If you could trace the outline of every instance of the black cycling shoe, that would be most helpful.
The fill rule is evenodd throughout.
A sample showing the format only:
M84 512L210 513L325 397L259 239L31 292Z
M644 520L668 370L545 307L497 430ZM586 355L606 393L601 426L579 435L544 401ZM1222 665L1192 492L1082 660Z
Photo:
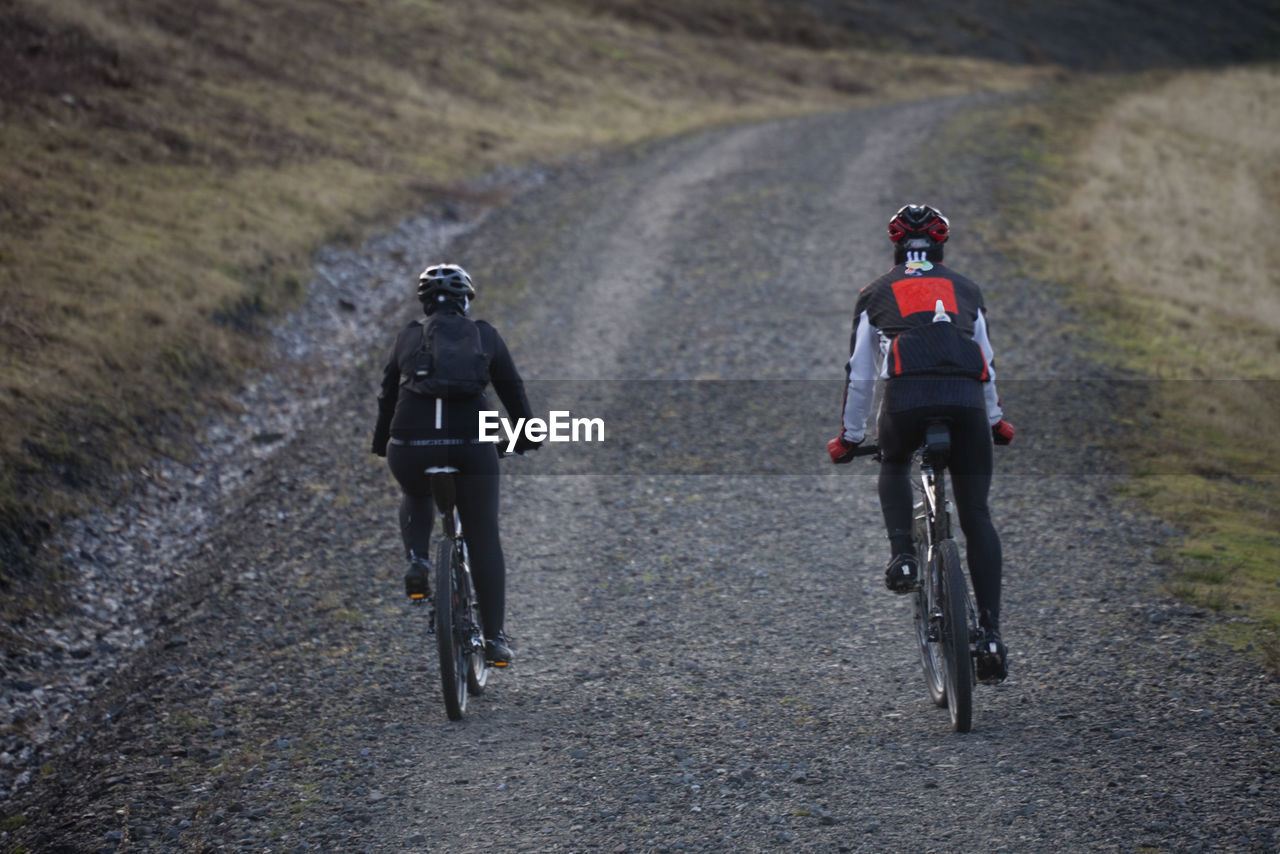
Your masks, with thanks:
M418 558L414 558L409 569L404 576L405 592L409 598L416 601L429 600L431 595L429 579L431 571L431 566L429 562Z
M508 641L504 633L500 631L485 640L485 652L486 664L495 667L505 667L510 665L514 657Z
M892 559L885 571L885 582L888 589L897 594L908 594L919 588L919 562L915 555L907 554L899 554Z
M977 679L984 684L998 684L1007 678L1007 651L998 631L987 629L979 644L975 663Z

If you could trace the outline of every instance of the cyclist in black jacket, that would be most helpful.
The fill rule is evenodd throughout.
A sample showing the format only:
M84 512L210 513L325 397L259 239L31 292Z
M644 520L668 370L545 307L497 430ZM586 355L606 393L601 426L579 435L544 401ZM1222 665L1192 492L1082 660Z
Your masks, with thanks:
M993 352L987 335L986 308L978 285L943 265L943 245L949 237L949 221L929 205L906 205L891 218L888 230L895 249L895 266L861 291L856 303L840 434L827 444L833 463L849 463L856 447L864 441L877 378L887 380L876 427L882 456L879 492L892 555L885 574L887 587L897 593L908 593L919 584L919 563L911 538L912 512L911 455L922 444L926 420L941 417L949 419L952 444L949 468L982 627L986 633L979 658L980 679L1004 679L1007 672L1005 646L1000 637L1001 545L990 516L987 499L993 468L992 443L1009 444L1015 430L1003 417L994 381ZM950 327L930 327L936 320Z
M509 664L513 655L504 632L505 594L505 567L498 526L498 445L479 441L479 412L491 408L484 393L462 398L425 395L412 379L424 346L424 326L435 314L450 313L466 316L476 292L468 272L456 265L430 266L419 276L417 294L427 317L411 323L399 332L385 367L378 402L378 415L371 452L386 459L403 492L399 513L401 532L410 567L404 578L407 596L429 596L430 565L427 558L435 513L426 468L446 465L457 468L457 505L462 521L486 635L486 659L496 665ZM482 355L488 359L488 377L512 421L532 415L521 378L503 339L488 322L475 320ZM521 435L514 449L518 454L540 446Z

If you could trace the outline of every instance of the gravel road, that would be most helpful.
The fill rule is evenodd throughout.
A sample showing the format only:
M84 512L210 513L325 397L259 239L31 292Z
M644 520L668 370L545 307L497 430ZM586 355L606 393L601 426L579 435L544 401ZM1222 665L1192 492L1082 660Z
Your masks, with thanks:
M4 845L38 851L1280 851L1277 745L1280 691L1248 661L1198 638L1209 616L1162 597L1156 550L1172 533L1118 496L1115 468L1088 439L1098 406L1073 378L1102 370L1083 361L1052 294L965 226L989 204L999 168L961 153L945 186L925 186L909 166L950 115L973 102L946 100L715 131L567 164L457 238L438 259L466 264L480 288L476 314L496 322L528 379L535 409L564 406L607 423L604 446L549 444L534 457L504 461L503 527L509 572L508 622L518 657L457 724L445 719L425 613L402 601L394 480L367 451L379 359L412 301L370 323L366 341L322 383L324 402L210 514L202 545L180 561L184 581L157 604L154 637L61 727L65 748L8 801ZM947 260L984 283L1014 446L999 451L993 507L1006 552L1005 619L1012 673L1005 685L978 689L973 733L956 736L923 691L907 601L883 590L884 542L872 464L830 467L823 448L837 421L855 292L891 262L883 224L898 204L920 198L944 208L955 226Z

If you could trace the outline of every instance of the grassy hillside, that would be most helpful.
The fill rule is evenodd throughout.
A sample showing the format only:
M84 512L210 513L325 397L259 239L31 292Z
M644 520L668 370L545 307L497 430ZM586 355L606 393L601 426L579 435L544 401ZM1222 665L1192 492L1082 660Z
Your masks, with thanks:
M1253 649L1274 673L1280 670L1280 434L1274 427L1280 420L1280 249L1268 228L1280 215L1280 77L1276 65L1095 80L1064 89L1048 110L1040 107L1002 118L1003 132L991 133L1023 167L1021 208L1003 212L1040 276L1058 282L1087 322L1079 331L1089 336L1099 357L1134 377L1111 416L1125 427L1113 441L1133 465L1132 491L1181 533L1166 558L1170 592L1224 616L1214 630L1240 647Z
M215 0L8 0L0 5L1 182L5 188L0 223L0 580L17 576L51 525L91 487L101 497L116 481L106 477L158 452L183 454L181 437L207 407L220 405L239 373L257 357L262 325L301 297L313 251L325 242L351 240L502 164L524 163L725 122L864 104L879 99L1026 85L1035 74L978 60L880 54L838 46L840 33L799 12L768 3L432 2L425 0Z
M1107 336L1120 361L1154 382L1146 407L1126 414L1140 495L1186 534L1175 556L1174 592L1225 614L1247 614L1260 622L1228 625L1229 636L1262 652L1273 670L1280 670L1280 519L1280 333L1280 248L1266 225L1280 220L1280 75L1275 67L1184 75L1120 100L1099 122L1074 162L1082 181L1061 207L1070 236L1065 250L1095 274L1084 279L1091 298L1110 293L1115 298L1097 302L1111 322Z

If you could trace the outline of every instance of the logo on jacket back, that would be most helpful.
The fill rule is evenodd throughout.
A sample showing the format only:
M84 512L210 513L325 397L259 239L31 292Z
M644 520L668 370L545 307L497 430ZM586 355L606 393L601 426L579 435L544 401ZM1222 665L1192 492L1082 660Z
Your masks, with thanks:
M891 285L900 315L904 318L919 311L933 313L937 302L941 300L947 312L958 315L958 310L954 286L950 279L935 277L921 277L898 280Z

